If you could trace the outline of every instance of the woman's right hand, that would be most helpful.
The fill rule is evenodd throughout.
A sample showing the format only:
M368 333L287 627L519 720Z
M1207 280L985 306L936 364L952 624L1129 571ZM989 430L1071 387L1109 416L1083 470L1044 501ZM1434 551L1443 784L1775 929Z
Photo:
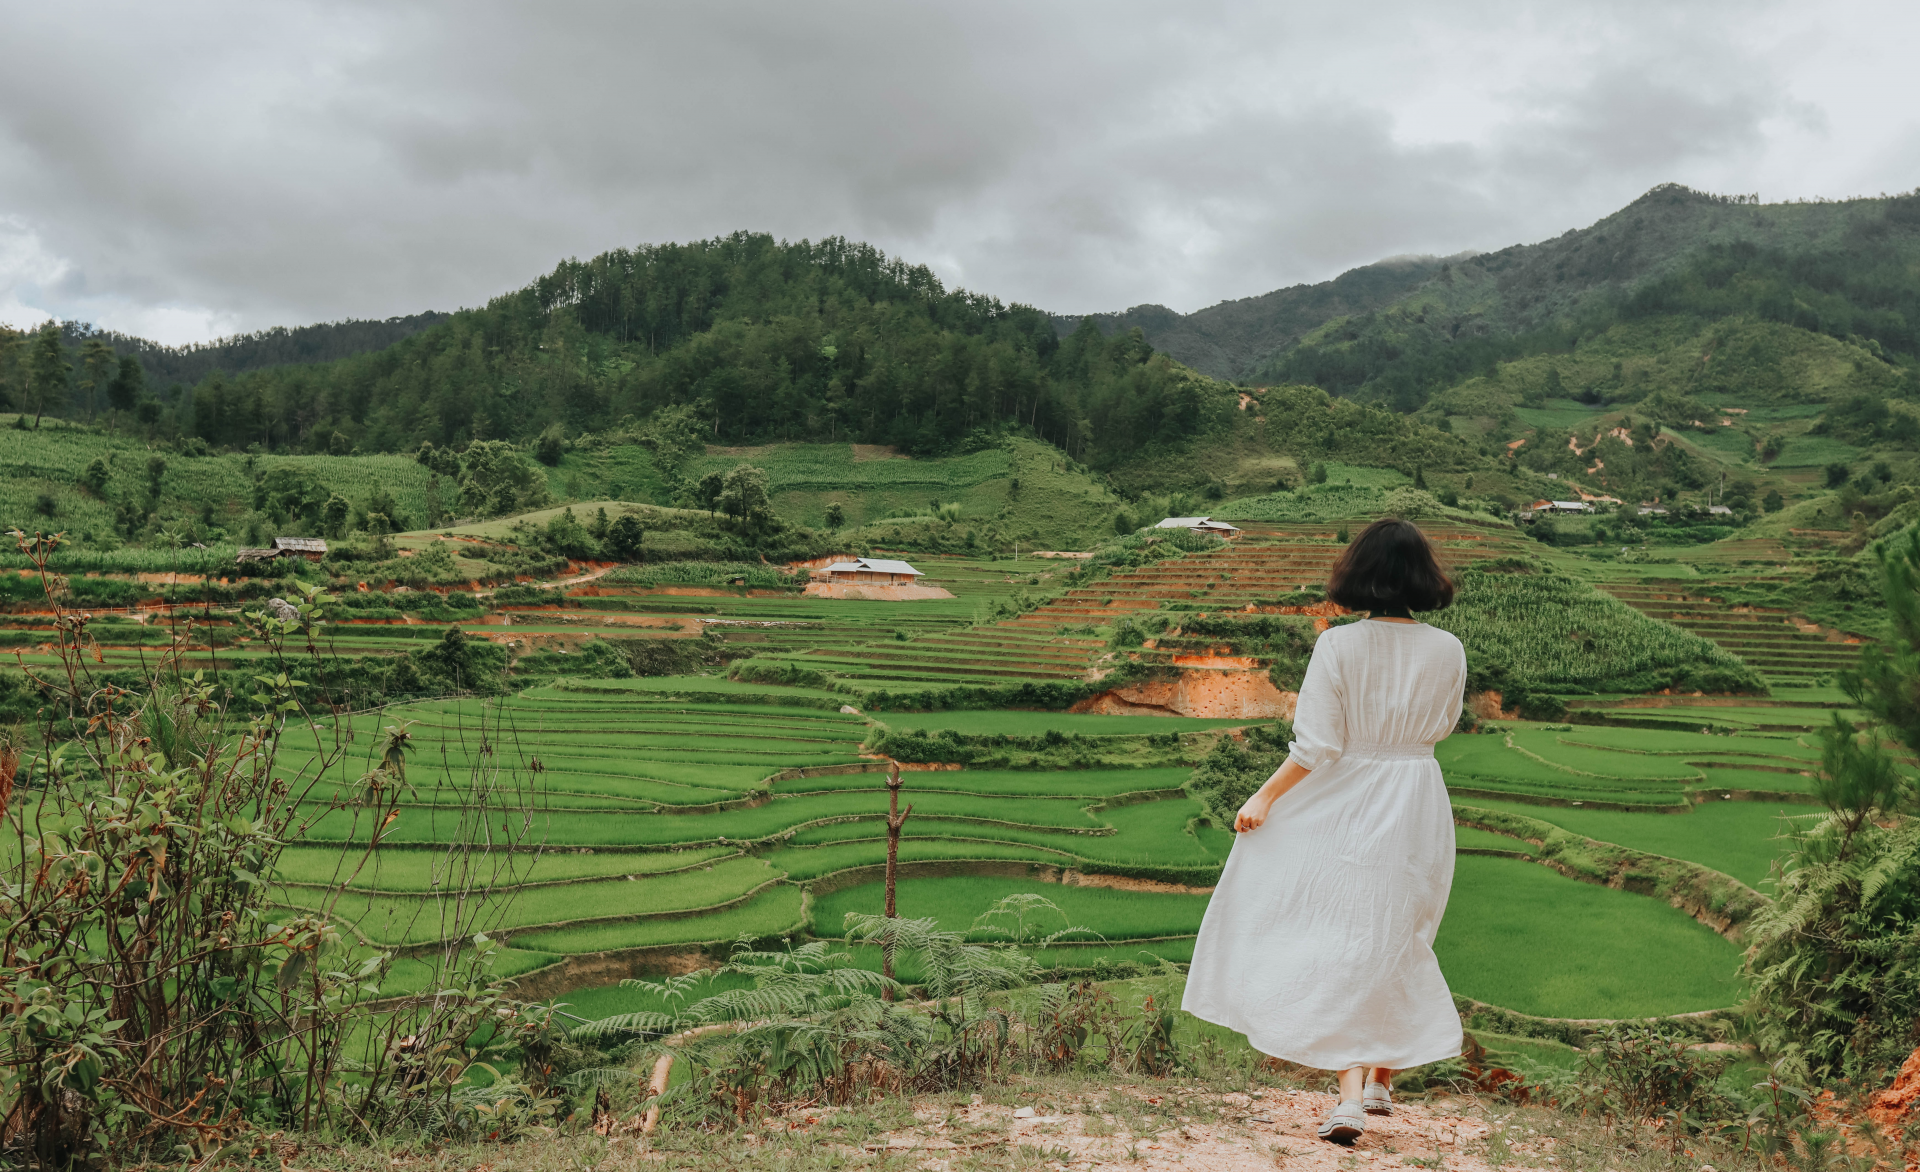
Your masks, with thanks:
M1264 786L1261 791L1256 791L1243 805L1237 813L1234 828L1237 833L1247 833L1257 829L1267 820L1274 799L1266 796Z

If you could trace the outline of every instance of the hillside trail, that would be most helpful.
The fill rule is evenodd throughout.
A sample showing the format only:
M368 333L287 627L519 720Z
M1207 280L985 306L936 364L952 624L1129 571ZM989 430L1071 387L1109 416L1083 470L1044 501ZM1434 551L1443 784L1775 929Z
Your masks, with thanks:
M614 563L574 576L546 582L536 582L514 583L510 585L524 585L546 590L562 589L594 581L617 569L621 568L624 563ZM488 597L505 586L498 586L491 589L472 592L474 597Z

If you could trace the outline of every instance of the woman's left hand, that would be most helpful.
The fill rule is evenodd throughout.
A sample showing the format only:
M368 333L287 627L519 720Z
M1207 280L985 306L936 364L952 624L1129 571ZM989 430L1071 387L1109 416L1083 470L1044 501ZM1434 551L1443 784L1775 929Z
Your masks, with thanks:
M1264 786L1262 791L1258 791L1250 797L1237 813L1234 829L1238 833L1247 833L1257 829L1266 821L1274 799L1265 797Z

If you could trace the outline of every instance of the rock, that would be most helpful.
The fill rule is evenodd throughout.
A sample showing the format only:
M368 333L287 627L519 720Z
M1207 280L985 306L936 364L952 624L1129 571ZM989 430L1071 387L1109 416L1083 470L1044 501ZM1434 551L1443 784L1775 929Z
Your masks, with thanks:
M855 715L860 715L859 710L849 705L842 705L839 710L840 714Z
M266 610L272 618L287 622L297 622L300 616L297 608L284 599L276 597L268 600L266 604Z
M1014 1118L1033 1118L1036 1114L1035 1108L1029 1107L1021 1107L1016 1109L1013 1113Z

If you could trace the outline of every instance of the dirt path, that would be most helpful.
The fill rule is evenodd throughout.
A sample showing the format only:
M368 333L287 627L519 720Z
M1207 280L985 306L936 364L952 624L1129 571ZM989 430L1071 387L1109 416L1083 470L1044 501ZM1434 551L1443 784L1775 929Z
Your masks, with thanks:
M1223 1094L1203 1089L1116 1085L1084 1098L1038 1091L1011 1097L1033 1099L1033 1106L988 1101L976 1093L967 1104L943 1095L916 1098L911 1121L853 1140L843 1109L814 1108L766 1119L733 1138L735 1168L782 1167L800 1151L835 1155L848 1168L878 1167L946 1172L1006 1167L1059 1170L1221 1172L1276 1168L1345 1172L1361 1169L1442 1168L1449 1172L1494 1172L1517 1157L1528 1166L1552 1168L1559 1141L1514 1121L1496 1125L1469 1101L1443 1097L1430 1103L1400 1104L1390 1117L1370 1117L1367 1133L1349 1147L1318 1140L1315 1129L1336 1100L1331 1093L1283 1089ZM610 1140L615 1161L633 1160L641 1167L674 1166L688 1153L672 1140L656 1145L637 1135L633 1123L614 1123ZM1489 1136L1500 1125L1499 1157L1489 1160Z
M1078 1169L1180 1169L1186 1172L1213 1172L1272 1167L1348 1172L1357 1167L1397 1168L1411 1160L1442 1159L1449 1172L1494 1172L1484 1153L1487 1123L1432 1105L1401 1106L1392 1117L1371 1119L1367 1133L1350 1148L1317 1139L1317 1123L1334 1104L1335 1095L1302 1091L1270 1090L1255 1098L1246 1094L1200 1094L1175 1106L1176 1095L1144 1088L1119 1087L1090 1113L980 1104L951 1111L917 1111L919 1126L887 1134L883 1150L877 1141L865 1146L896 1156L919 1154L918 1168L940 1169L984 1142L1006 1150L1025 1148L1044 1162ZM1212 1121L1196 1122L1193 1113L1202 1108L1223 1109Z
M526 585L541 589L560 589L596 580L621 567L619 563L596 569L580 575L548 582L513 583L512 585ZM503 587L495 587L491 589L472 592L475 597L488 597Z

